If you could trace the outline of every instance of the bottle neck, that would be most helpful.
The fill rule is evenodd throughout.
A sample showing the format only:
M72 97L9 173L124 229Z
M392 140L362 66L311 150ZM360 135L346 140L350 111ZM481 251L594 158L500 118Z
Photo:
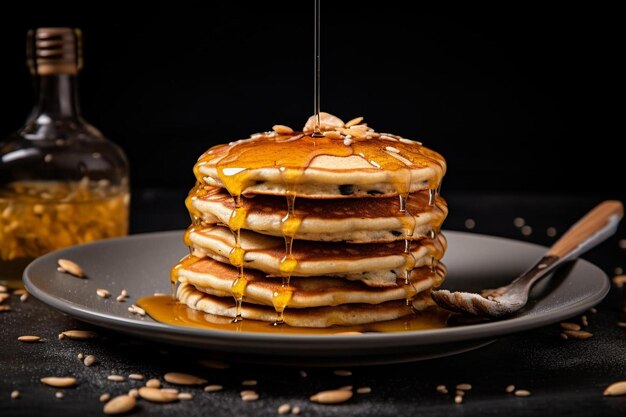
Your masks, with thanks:
M44 75L38 77L38 101L31 116L31 120L44 124L51 121L57 121L61 120L70 121L80 121L80 109L79 105L77 80L75 75L67 74L55 74L53 75Z

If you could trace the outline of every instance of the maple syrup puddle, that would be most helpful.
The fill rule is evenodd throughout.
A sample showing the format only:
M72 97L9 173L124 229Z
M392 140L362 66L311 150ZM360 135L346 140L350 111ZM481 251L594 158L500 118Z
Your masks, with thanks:
M414 315L388 321L352 326L336 326L324 328L293 327L285 324L277 326L272 323L247 319L235 322L230 318L218 316L192 309L186 305L174 300L168 295L159 295L140 298L136 304L142 308L155 320L162 323L177 326L221 331L276 334L313 335L340 335L362 333L392 333L438 329L448 327L449 313L437 307L431 307Z

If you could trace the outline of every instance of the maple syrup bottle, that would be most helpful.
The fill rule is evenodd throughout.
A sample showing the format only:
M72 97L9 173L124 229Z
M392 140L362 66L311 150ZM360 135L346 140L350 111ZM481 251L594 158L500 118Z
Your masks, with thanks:
M0 281L19 281L24 268L33 259L52 250L84 242L127 234L129 201L128 180L128 163L123 151L116 145L104 138L100 132L81 117L77 87L77 76L82 67L82 37L79 29L63 28L40 28L28 33L27 49L28 65L36 84L38 99L24 127L0 143Z

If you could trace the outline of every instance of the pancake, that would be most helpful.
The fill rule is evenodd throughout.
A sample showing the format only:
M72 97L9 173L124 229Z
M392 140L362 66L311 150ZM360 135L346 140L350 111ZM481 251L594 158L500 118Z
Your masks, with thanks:
M378 196L396 196L427 189L438 190L447 165L441 155L425 147L421 143L390 134L378 134L365 124L347 126L338 118L325 114L322 125L324 136L318 137L309 128L302 132L281 133L269 132L254 135L250 138L211 148L201 156L194 169L198 182L225 188L233 196L261 194L282 195L292 194L305 198L315 199Z
M399 198L388 198L364 199L360 198L342 200L339 204L333 200L297 199L293 215L301 221L294 237L296 239L319 241L378 242L387 242L405 239L404 227L407 223L407 216L399 214ZM245 222L242 227L260 233L275 236L283 236L283 219L288 215L284 197L279 197L259 195L253 198L241 198L241 206L246 214ZM446 202L441 198L436 196L433 206L429 205L430 196L427 190L410 195L407 201L407 210L414 223L413 238L425 237L430 231L439 229L447 214ZM228 224L236 204L230 195L223 189L211 188L202 196L192 195L187 203L198 217L206 224Z
M407 298L407 290L415 293L419 293L430 289L439 286L445 277L446 269L439 263L435 271L431 271L430 267L415 268L411 273L411 281L412 287L405 289L403 279L396 285L392 287L376 288L369 287L360 282L349 281L342 278L328 277L293 277L290 281L290 288L293 292L287 308L300 308L330 306L355 303L376 304L393 300L402 300ZM185 282L194 286L197 290L212 295L223 297L230 297L232 283L240 276L237 268L206 258L178 270L179 282ZM250 269L246 269L243 276L248 282L245 288L244 301L273 307L273 294L281 289L281 280L277 278L267 278L264 273Z
M286 309L284 313L284 322L288 325L296 327L314 327L321 328L330 327L335 325L344 326L364 324L391 320L410 315L415 312L424 310L434 304L428 295L419 295L412 300L412 306L407 306L405 300L391 301L373 305L367 304L348 304L339 306L295 309ZM200 292L191 285L183 282L178 288L177 293L178 300L193 309L209 313L206 319L211 320L211 315L234 318L236 314L235 302L232 297L218 297ZM245 303L241 309L242 318L274 323L276 319L275 308Z
M292 276L322 276L326 275L345 277L349 279L365 281L368 285L377 286L395 285L396 279L404 276L405 257L403 255L404 241L378 244L348 244L341 242L317 242L300 240L294 242L292 256L296 263ZM244 266L262 271L273 276L281 276L280 266L285 254L284 239L260 234L246 230L241 230L240 239L241 248L245 251ZM229 255L235 246L235 239L229 229L218 225L204 228L191 227L186 233L185 240L188 245L194 248L194 256L201 256L205 255L224 263L230 263ZM442 234L438 234L434 239L428 238L410 242L410 252L415 260L415 267L427 266L442 257L446 247L446 241Z

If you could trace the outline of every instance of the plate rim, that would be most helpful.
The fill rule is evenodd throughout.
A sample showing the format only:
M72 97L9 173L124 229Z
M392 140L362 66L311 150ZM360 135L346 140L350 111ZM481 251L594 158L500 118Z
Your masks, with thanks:
M354 335L318 335L272 334L249 332L238 333L219 330L210 330L143 321L102 313L73 302L62 300L38 288L30 278L29 273L36 265L71 249L109 245L117 241L126 241L175 236L182 236L183 230L164 231L136 234L123 237L100 240L57 250L37 258L26 267L23 274L23 282L27 290L35 297L51 307L78 319L107 328L131 332L138 330L166 331L177 336L206 337L222 342L236 340L242 343L281 343L286 347L285 343L312 347L312 343L323 343L324 348L342 347L355 341ZM579 258L573 268L589 268L603 277L602 286L595 292L577 303L536 316L515 317L486 323L447 328L394 333L366 333L358 336L358 340L368 344L368 348L393 345L398 347L432 345L497 337L520 332L550 324L575 315L594 306L603 300L610 290L609 278L603 270L589 261ZM530 242L497 236L444 229L443 234L465 236L475 238L513 242L538 249L547 249L545 246ZM513 319L513 329L510 324Z

